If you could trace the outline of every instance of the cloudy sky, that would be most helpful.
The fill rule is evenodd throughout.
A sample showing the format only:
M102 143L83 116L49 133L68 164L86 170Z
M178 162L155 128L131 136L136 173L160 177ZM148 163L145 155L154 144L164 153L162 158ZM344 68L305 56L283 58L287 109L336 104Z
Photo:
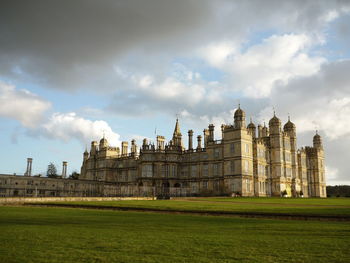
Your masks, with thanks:
M311 144L316 128L323 137L326 154L328 184L350 184L350 174L347 166L350 156L350 1L273 1L183 0L171 1L162 0L94 1L90 0L62 1L37 0L29 1L3 0L0 6L0 95L1 173L24 173L27 157L33 157L33 173L44 173L49 162L55 162L60 170L62 161L68 161L69 171L80 170L82 153L91 140L99 140L104 132L111 144L118 145L121 141L135 138L140 143L144 137L154 140L155 131L169 139L173 129L176 116L179 115L183 136L190 127L198 134L210 123L215 123L217 132L221 123L232 123L234 110L238 103L256 123L269 122L274 108L284 124L289 113L297 127L299 147Z

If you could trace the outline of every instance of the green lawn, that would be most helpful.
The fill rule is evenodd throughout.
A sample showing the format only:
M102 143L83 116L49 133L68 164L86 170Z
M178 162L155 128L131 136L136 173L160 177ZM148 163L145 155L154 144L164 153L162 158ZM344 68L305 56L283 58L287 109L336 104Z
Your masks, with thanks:
M350 224L342 222L330 222L258 219L206 216L112 211L106 210L34 207L10 207L2 206L0 210L0 262L133 262L248 262L350 262Z
M49 202L53 204L68 204L77 205L125 207L146 208L161 210L176 210L199 211L213 211L236 212L259 213L285 214L306 215L321 215L350 216L350 198L324 199L305 199L297 198L293 199L287 198L190 198L186 200L177 199L175 200L125 201L76 202Z

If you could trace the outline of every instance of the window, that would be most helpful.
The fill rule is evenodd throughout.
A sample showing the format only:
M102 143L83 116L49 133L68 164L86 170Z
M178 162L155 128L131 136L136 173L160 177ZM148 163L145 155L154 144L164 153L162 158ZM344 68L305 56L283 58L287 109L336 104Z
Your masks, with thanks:
M248 154L249 154L249 144L245 144L245 153Z
M142 177L152 177L153 175L153 168L152 164L145 164L147 165L143 165L142 168Z
M265 169L264 165L259 164L258 167L258 175L265 175Z
M191 175L192 177L196 177L197 175L197 166L196 165L192 165L191 168Z
M289 153L285 153L285 161L288 162L290 161L290 154Z
M184 166L186 167L182 167L181 171L183 172L181 172L183 177L187 177L188 175L188 166Z
M207 189L208 187L208 181L203 181L202 184L203 189Z
M164 165L161 166L161 177L168 177L169 173L169 166L164 164Z
M291 168L286 168L286 175L287 177L291 177Z
M248 161L245 160L244 163L244 172L246 172L246 174L249 170L249 165Z
M248 179L246 179L246 191L249 192L250 192L250 180Z
M232 161L230 163L230 169L231 173L235 173L235 163L236 162Z
M219 158L220 156L220 150L221 149L217 148L215 149L214 150L214 158Z
M176 177L177 175L177 168L174 164L172 167L172 175L170 176Z
M209 154L206 153L202 154L202 159L208 159L208 155Z
M213 174L214 176L218 176L219 174L219 164L215 163L217 164L213 164Z
M208 176L208 164L204 164L202 167L202 176Z
M230 146L230 153L234 153L235 152L235 148L234 143L231 143Z

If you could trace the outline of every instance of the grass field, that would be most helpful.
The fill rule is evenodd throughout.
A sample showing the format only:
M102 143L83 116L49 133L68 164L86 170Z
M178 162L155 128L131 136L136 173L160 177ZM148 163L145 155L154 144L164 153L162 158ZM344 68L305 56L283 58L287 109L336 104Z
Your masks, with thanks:
M135 262L350 262L350 223L339 222L297 221L262 219L252 219L206 216L182 215L136 212L127 212L100 210L36 207L6 207L0 207L0 262Z
M309 199L293 198L220 198L195 198L171 200L137 201L128 201L82 202L50 202L53 204L66 204L77 205L125 207L148 208L158 210L167 210L208 211L239 212L252 213L290 214L295 215L331 215L340 216L338 215L350 216L350 198Z

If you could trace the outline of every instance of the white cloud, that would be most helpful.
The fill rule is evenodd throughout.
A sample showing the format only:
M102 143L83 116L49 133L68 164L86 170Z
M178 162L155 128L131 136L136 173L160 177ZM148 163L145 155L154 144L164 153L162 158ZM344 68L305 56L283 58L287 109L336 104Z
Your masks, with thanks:
M10 85L0 82L0 116L15 119L21 123L24 127L34 128L41 121L44 116L45 112L51 107L51 103L30 92L27 90L19 90L14 86Z
M221 42L212 43L204 47L201 47L198 51L198 55L208 61L209 64L214 67L223 68L228 60L237 52L237 43L233 42L225 41Z
M306 53L311 44L310 38L304 34L287 34L283 35L274 35L266 39L261 43L250 47L244 52L237 52L235 48L228 48L226 41L221 45L217 45L219 52L216 57L212 46L208 46L206 50L201 52L208 55L203 56L211 64L230 74L231 81L233 89L242 91L248 97L258 98L267 97L276 84L287 84L290 79L301 76L308 76L316 73L325 59L321 57L311 57Z
M111 127L109 126L107 122L101 120L93 121L78 116L73 112L69 113L56 113L51 116L47 122L42 125L43 133L48 137L59 139L64 141L68 141L72 139L76 139L84 143L88 143L92 140L98 140L102 138L103 134L105 134L105 138L109 141L110 145L119 146L120 142L120 135L112 131Z

